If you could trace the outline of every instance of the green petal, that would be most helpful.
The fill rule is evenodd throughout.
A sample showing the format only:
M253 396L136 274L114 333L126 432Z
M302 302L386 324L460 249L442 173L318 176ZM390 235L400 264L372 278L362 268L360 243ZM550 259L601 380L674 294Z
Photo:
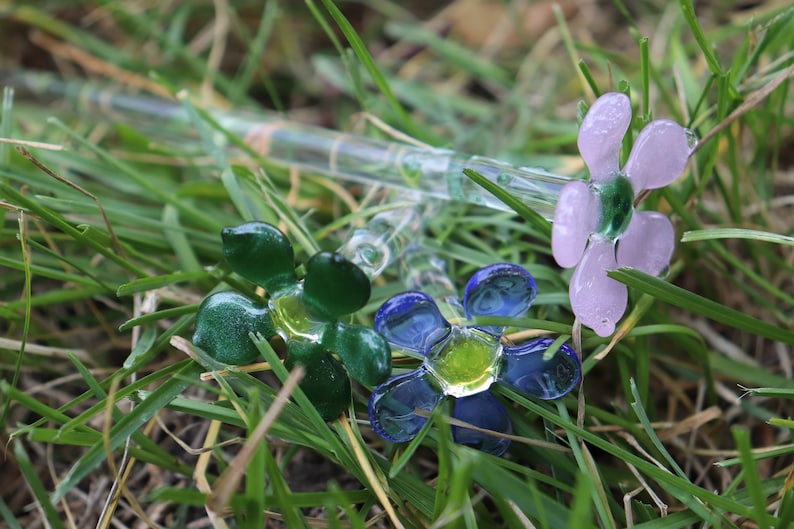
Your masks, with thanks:
M284 234L274 226L263 222L250 222L239 226L223 228L222 235L224 254L233 271L252 282L264 288L272 295L293 286L296 282L294 270L294 251L290 242Z
M341 323L335 323L327 326L322 338L323 346L340 357L351 377L365 385L373 386L382 383L389 376L391 369L391 349L385 338L373 329L358 325L348 325Z
M290 370L297 364L301 364L306 370L305 375L299 386L310 400L324 420L329 421L333 420L343 413L350 404L352 396L350 380L343 366L328 354L324 354L312 359L313 354L305 356L292 354L292 347L284 365Z
M363 271L351 262L337 254L329 252L321 252L313 256L306 264L306 275L304 283L303 301L309 312L319 319L326 321L333 320L341 316L355 312L365 305L369 298L371 287L369 279Z
M242 365L250 363L259 357L259 353L248 334L259 332L269 339L275 332L267 306L256 304L247 298L235 292L219 292L206 297L199 308L193 340L194 344L204 350L219 362L234 365Z
M287 342L288 357L287 362L291 362L291 366L297 363L307 365L320 359L329 354L323 345L316 341L310 341L299 338L297 339L289 339Z

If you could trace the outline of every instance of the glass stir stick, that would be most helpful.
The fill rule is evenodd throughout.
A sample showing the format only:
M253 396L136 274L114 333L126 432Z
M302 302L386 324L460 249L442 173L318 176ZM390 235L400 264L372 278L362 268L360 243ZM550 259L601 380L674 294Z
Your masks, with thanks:
M365 184L377 184L416 191L429 197L467 202L507 211L511 209L464 175L463 169L471 169L502 188L547 219L551 220L561 188L571 179L536 167L519 167L491 158L461 153L449 149L422 147L349 134L286 120L274 113L212 110L207 113L221 126L244 139L253 150L274 163L313 173ZM18 89L20 96L38 103L62 101L71 113L90 112L144 127L152 137L185 137L190 123L189 111L183 106L163 99L119 93L89 85L63 81L51 75L34 73L5 74L0 71L0 83Z

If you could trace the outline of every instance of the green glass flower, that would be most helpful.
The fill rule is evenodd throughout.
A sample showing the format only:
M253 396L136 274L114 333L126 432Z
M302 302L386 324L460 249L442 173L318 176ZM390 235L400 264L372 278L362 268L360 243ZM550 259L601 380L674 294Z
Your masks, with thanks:
M225 228L222 233L224 255L232 270L244 278L265 289L270 298L264 303L255 302L236 292L218 292L207 297L199 308L193 342L221 362L238 365L253 362L259 355L248 334L256 331L269 339L278 335L286 342L287 350L286 367L302 364L306 371L301 387L326 421L335 418L348 406L351 398L350 376L365 385L376 385L383 382L389 374L391 353L389 343L374 329L339 321L343 317L361 309L369 299L371 286L367 275L355 265L334 252L317 252L305 265L305 277L299 280L295 273L294 250L288 239L274 226L261 222L251 222L235 227Z

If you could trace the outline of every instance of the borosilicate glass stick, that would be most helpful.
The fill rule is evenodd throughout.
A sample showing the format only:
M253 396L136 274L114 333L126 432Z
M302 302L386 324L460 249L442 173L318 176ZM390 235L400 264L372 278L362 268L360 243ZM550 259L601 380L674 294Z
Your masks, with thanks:
M488 157L466 154L443 148L424 147L350 134L287 120L275 113L209 110L208 114L222 127L244 139L250 148L274 164L297 168L302 171L369 185L381 185L420 192L427 197L467 202L499 210L510 211L508 206L463 174L463 169L471 169L497 185L545 218L551 220L560 190L571 178L536 167L519 167ZM0 83L15 88L21 99L39 103L64 101L72 113L92 111L107 117L145 128L153 137L166 135L171 138L176 134L186 135L191 121L186 107L165 99L120 93L87 84L67 82L46 74L30 73L6 74L0 71Z

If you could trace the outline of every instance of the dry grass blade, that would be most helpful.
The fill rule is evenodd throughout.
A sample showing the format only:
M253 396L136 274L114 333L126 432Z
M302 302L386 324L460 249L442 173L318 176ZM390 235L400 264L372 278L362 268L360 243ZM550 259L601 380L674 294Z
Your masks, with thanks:
M29 140L24 140L9 138L0 138L0 143L4 143L26 147L42 149L54 151L61 151L66 150L64 146L55 144L35 141Z
M216 443L217 438L222 426L221 421L213 420L210 423L202 448L202 453L199 455L193 476L196 482L197 489L208 496L213 492L207 476L207 468L211 461L212 455L212 450ZM205 510L211 523L215 529L227 529L227 525L222 517L206 503Z
M692 156L705 144L724 129L748 112L757 105L794 74L794 65L791 65L782 72L771 82L754 92L728 116L705 135L700 140L693 151Z
M159 428L184 450L188 454L198 456L210 452L215 449L244 442L244 438L240 437L235 437L224 441L199 448L193 448L167 427L160 417L156 415L155 419ZM209 437L208 435L205 439Z
M85 350L79 349L65 348L34 344L25 344L24 349L26 353L58 358L68 359L69 355L73 355L82 362L87 363L91 363L93 359ZM17 351L22 347L22 341L0 337L0 349L5 349Z
M267 362L257 362L257 363L241 366L235 366L234 372L239 372L252 373L273 370ZM216 372L205 372L200 375L200 380L204 381L208 380L212 380L217 376L229 376L232 371L224 369Z
M348 421L344 419L339 421L353 448L357 460L365 474L373 491L391 520L393 526L399 529L405 529L396 512L386 492L382 486L365 452L358 439L354 434Z
M304 369L298 364L291 372L272 404L240 451L231 462L229 466L219 478L214 489L207 500L207 507L219 513L229 502L245 473L245 468L269 430L279 415L305 373Z
M40 31L32 31L30 37L36 44L51 51L53 55L76 64L90 72L112 79L126 86L139 90L143 90L165 98L170 98L170 92L161 85L143 75L139 75L100 59L72 45L53 38Z
M718 419L723 416L723 412L718 406L712 406L704 410L673 424L671 427L662 430L657 433L658 438L663 441L667 440L685 433L691 432L696 430L705 424L714 420Z
M605 510L607 511L604 514L607 518L610 524L609 527L617 527L614 516L609 506L608 498L604 483L600 480L594 478L594 485L596 490L596 494L600 497ZM596 477L600 475L598 471L598 465L592 455L587 445L584 440L580 440L579 445L584 461L592 476Z
M668 505L664 502L660 498L633 465L627 464L628 467L631 472L637 479L641 486L624 495L624 509L627 515L627 527L633 527L633 518L631 506L631 500L642 491L646 491L659 510L662 517L666 516L668 512Z
M79 192L90 198L94 201L107 229L115 250L120 257L125 257L125 253L117 236L113 229L108 217L98 197L77 184L76 184L61 176L46 166L24 147L19 144L17 151L47 175Z
M448 416L441 416L440 419L453 426L468 429L495 437L509 440L527 445L565 453L570 453L570 449L566 447L553 443L525 437L487 429L479 427L467 422ZM432 415L425 410L418 408L414 410L417 416L428 418Z

